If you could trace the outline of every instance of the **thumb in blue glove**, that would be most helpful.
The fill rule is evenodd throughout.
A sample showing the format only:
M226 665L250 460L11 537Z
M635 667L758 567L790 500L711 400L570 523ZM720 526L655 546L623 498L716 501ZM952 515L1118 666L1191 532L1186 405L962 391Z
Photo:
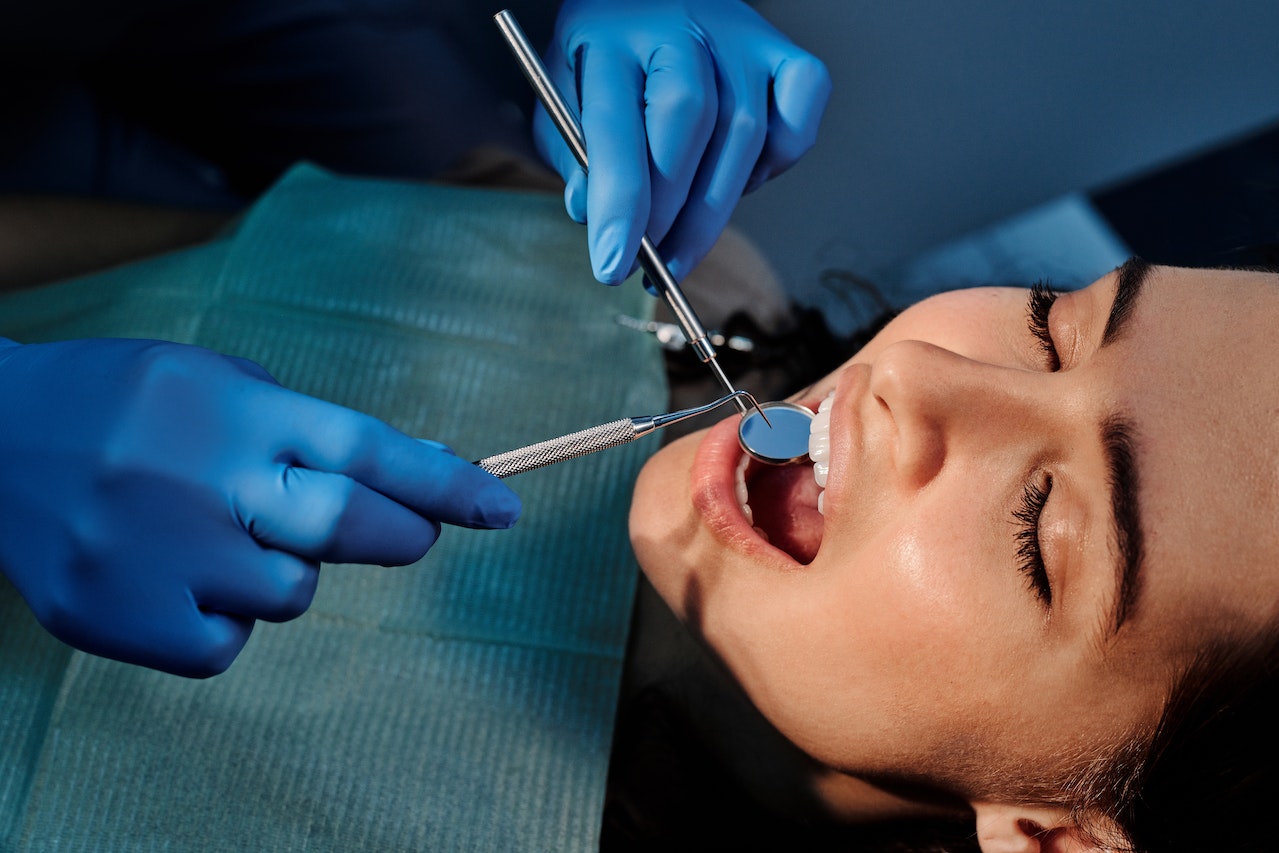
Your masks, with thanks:
M472 527L509 527L518 519L520 500L499 480L434 443L417 441L366 415L284 389L256 364L191 346L137 340L86 340L0 348L0 566L47 629L61 640L91 653L187 676L205 676L224 671L246 643L255 620L284 621L304 613L315 594L320 561L403 565L419 559L438 538L441 522Z
M640 239L647 232L677 279L683 279L714 245L741 196L790 167L813 145L832 84L823 63L799 48L740 0L565 0L545 59L549 72L567 99L578 106L591 169L588 180L543 109L535 115L534 133L540 152L566 180L565 205L575 221L587 223L592 268L599 281L616 285L633 272Z

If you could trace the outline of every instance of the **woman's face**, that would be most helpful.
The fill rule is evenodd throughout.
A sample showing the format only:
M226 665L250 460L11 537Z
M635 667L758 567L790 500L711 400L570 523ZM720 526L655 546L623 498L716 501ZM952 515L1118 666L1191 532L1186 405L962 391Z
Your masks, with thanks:
M853 359L798 398L814 408L832 392L824 515L816 514L817 488L810 465L745 471L753 526L738 503L736 417L674 443L653 457L638 481L631 519L632 539L643 568L665 600L717 653L763 713L788 737L825 764L856 775L934 783L973 801L1031 780L1043 783L1155 719L1171 680L1192 647L1206 638L1234 636L1274 620L1279 600L1279 334L1279 277L1256 273L1187 270L1129 264L1084 290L1059 296L1037 323L1028 321L1027 291L993 287L942 294L905 311Z

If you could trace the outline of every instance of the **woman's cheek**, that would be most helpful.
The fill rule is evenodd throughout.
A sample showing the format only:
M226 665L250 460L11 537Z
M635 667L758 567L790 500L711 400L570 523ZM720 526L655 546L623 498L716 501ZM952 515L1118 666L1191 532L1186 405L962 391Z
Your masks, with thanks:
M923 523L895 532L885 540L881 565L873 570L874 584L867 584L866 594L872 598L865 609L876 622L875 630L883 635L888 655L921 666L947 661L963 650L972 618L971 598L973 594L963 563L966 547L960 531L943 524L928 524L925 518Z
M980 563L965 555L974 549L957 525L925 524L897 531L883 543L882 558L865 590L867 598L860 610L864 618L855 633L860 649L850 649L850 659L860 659L862 701L888 721L908 722L912 738L923 744L969 713L964 707L971 702L974 686L985 683L990 665L1000 657L992 620L999 608L988 608L990 592L980 581Z
M699 560L704 559L694 535L696 527L687 493L687 477L692 453L686 440L661 449L642 469L635 487L629 519L631 543L642 569L660 595L681 618L685 618L685 594Z

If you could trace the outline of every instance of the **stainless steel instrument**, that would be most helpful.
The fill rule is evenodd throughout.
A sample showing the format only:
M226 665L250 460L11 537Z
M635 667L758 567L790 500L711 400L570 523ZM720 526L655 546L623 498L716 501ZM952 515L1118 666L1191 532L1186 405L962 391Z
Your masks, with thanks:
M744 400L755 406L756 402L748 392L738 390L713 402L697 407L660 415L624 418L530 445L480 459L475 464L500 478L511 476L627 443L664 427L708 412L731 400L737 402Z

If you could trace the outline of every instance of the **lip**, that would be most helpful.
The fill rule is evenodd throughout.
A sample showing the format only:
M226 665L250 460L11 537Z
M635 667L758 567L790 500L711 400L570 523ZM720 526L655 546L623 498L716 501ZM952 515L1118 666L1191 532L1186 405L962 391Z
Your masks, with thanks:
M831 409L830 437L832 444L832 459L825 489L824 505L826 518L830 519L842 507L847 489L854 478L852 469L862 457L865 439L862 426L862 406L868 392L871 369L870 365L863 363L851 363L843 368L835 383L835 402Z
M725 547L783 570L801 569L805 566L760 536L738 508L735 487L735 470L744 455L738 441L738 416L734 415L722 420L707 431L696 452L690 476L690 491L693 506L711 533ZM802 400L799 404L815 410L816 402Z

